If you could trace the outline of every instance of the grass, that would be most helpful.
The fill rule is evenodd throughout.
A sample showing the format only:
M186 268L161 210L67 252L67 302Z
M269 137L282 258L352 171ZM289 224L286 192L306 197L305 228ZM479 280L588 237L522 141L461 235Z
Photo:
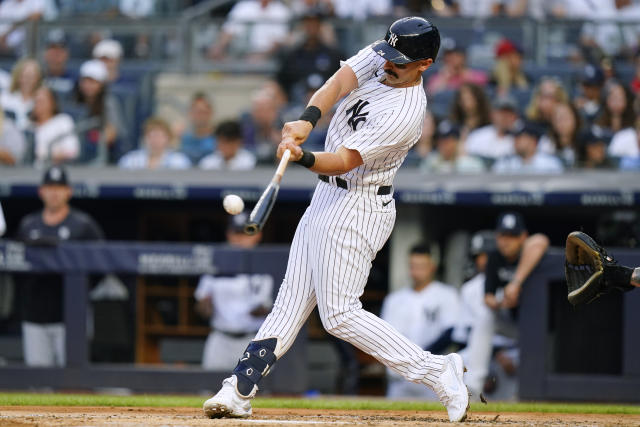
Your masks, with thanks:
M199 396L141 395L121 396L98 394L50 394L28 393L0 393L0 406L88 406L137 407L201 407L205 397ZM256 398L253 403L253 408L287 408L296 409L300 408L344 410L374 410L407 411L445 410L439 403L427 402L388 401L383 399L345 398L322 398L306 399L284 398ZM640 405L565 403L523 402L521 403L490 403L486 405L479 403L473 403L470 410L480 412L523 412L556 413L611 414L640 414Z

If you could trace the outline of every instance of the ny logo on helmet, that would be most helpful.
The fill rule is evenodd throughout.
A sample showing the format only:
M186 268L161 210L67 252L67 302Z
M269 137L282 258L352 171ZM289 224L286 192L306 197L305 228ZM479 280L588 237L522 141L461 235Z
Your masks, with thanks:
M395 47L396 43L397 43L398 39L397 35L393 33L390 33L388 43L390 45L393 47Z

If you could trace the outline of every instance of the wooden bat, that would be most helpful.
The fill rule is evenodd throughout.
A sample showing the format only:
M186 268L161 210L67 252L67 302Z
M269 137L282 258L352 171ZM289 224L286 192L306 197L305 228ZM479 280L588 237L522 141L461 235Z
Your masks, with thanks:
M271 181L264 191L250 214L248 219L244 226L244 233L252 235L261 231L266 222L275 203L280 186L281 180L291 155L291 151L287 149L284 152L274 175Z

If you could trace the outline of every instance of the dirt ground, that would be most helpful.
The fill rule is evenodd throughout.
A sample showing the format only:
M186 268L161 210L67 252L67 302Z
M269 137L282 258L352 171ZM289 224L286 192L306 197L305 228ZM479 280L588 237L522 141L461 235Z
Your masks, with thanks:
M0 408L0 426L173 426L325 426L348 425L377 426L415 426L419 425L440 426L450 425L447 421L446 412L396 411L351 411L288 409L255 409L253 417L249 419L239 420L228 419L212 420L205 418L198 408L138 408L90 407L27 407L11 406ZM563 414L474 412L469 414L465 427L478 426L564 426L640 426L640 415Z

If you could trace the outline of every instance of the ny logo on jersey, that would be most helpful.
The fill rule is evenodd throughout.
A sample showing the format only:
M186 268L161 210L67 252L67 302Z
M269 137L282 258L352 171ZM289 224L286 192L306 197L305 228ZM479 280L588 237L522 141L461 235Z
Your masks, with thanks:
M398 40L398 37L394 33L390 33L388 43L390 45L393 47L395 47Z
M366 122L366 116L370 113L366 112L361 112L364 107L370 103L367 101L360 100L350 108L346 112L347 115L351 114L351 117L349 118L347 123L352 127L354 131L357 130L357 127L360 122Z

